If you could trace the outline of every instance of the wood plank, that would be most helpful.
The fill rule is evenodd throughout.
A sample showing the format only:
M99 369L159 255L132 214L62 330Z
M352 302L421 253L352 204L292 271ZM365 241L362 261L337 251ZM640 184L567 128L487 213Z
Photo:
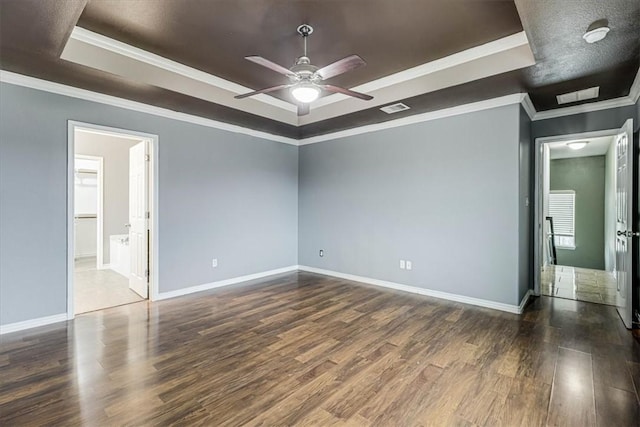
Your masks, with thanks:
M448 425L533 426L551 425L632 425L638 418L638 388L640 384L640 346L621 325L614 308L578 302L563 303L547 297L534 299L521 316L378 288L310 273L292 273L236 287L224 288L150 304L134 304L79 316L72 322L2 336L0 343L0 425L270 425L415 426Z

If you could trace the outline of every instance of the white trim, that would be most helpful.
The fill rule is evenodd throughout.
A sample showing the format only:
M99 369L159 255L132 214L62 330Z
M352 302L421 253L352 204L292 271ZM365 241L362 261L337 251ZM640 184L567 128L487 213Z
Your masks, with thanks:
M399 98L428 92L533 65L535 60L525 32L517 33L422 64L357 86L352 89L371 93L377 99L372 103L353 102L352 98L338 94L331 95L314 102L309 115L299 117L295 114L297 107L294 103L280 99L268 94L255 95L249 100L236 100L235 95L248 92L253 89L105 36L75 26L61 54L62 59L167 89L296 126L312 123L393 101Z
M534 216L534 295L540 295L541 281L541 269L544 263L543 254L544 233L543 220L544 215L543 192L543 175L545 172L543 158L543 145L549 143L575 140L580 139L588 139L616 135L619 130L617 129L604 130L543 137L536 138L534 142L535 157L534 170L535 179L534 186L535 211Z
M534 293L532 289L528 289L518 307L518 314L522 314L529 300L533 295L534 297Z
M0 325L0 335L6 334L10 333L47 325L55 323L63 322L67 320L67 313L62 313L60 314L43 317L4 325Z
M634 105L636 103L628 96L618 98L595 102L568 107L538 112L535 115L534 120L541 120L591 112Z
M97 268L100 270L104 270L111 269L110 264L105 264L103 263L102 265Z
M306 266L300 265L298 270L340 278L347 280L364 283L377 286L432 297L452 301L483 307L507 312L517 314L521 314L523 305L522 301L519 306L497 302L455 294L423 288L360 276Z
M96 236L96 269L100 270L104 269L104 253L103 249L104 245L104 238L103 234L104 226L104 160L103 156L95 156L79 154L74 154L74 162L76 158L97 161L98 165L97 176L98 180L97 187L97 201Z
M246 93L254 90L214 75L210 74L127 44L80 27L75 26L68 40L77 40L97 47L174 73L214 86L227 90L236 94ZM267 104L295 113L298 110L296 105L268 95L262 94L252 98Z
M221 287L228 286L239 283L264 278L270 276L296 271L300 268L296 265L286 267L237 277L203 284L180 289L172 291L162 292L158 294L156 300L161 300L168 299L208 290Z
M632 102L635 103L639 101L640 97L640 67L633 82L633 83L631 87L629 95L628 95Z
M292 145L304 145L402 126L432 120L513 104L521 103L530 118L534 121L631 105L635 104L631 96L570 107L556 109L551 111L536 112L528 94L514 94L426 113L418 114L381 123L372 124L337 132L301 139L297 139L271 134L221 122L111 96L9 72L0 70L0 82L16 85L99 103L199 125ZM640 93L640 77L636 77L634 84L636 98Z
M409 125L473 112L514 104L519 104L523 98L523 94L513 94L500 97L444 109L435 111L408 116L397 119L336 132L302 139L299 140L298 145L306 145L351 136Z
M528 93L527 93L522 97L521 104L522 106L525 111L531 120L534 120L536 113L537 113Z
M151 209L150 230L151 240L150 244L151 248L150 258L151 266L149 285L149 299L153 302L158 296L158 282L159 278L157 261L159 252L158 201L158 169L159 139L157 135L124 129L76 121L68 119L68 143L67 147L68 153L67 178L67 314L67 319L75 318L73 293L74 285L74 232L73 228L74 196L74 183L75 129L84 130L90 129L98 133L117 136L126 135L133 139L145 140L150 142L150 160L151 176L150 185Z
M6 71L0 69L0 82L21 86L61 95L99 103L116 107L195 124L264 139L293 145L297 145L297 139L285 137L221 122L214 120L175 111L138 102L90 91Z
M384 77L350 88L353 90L366 93L403 83L423 76L454 67L499 53L530 44L524 31L523 31L515 34L449 55ZM349 99L348 95L334 94L322 98L312 105L313 108L317 108L337 102L342 100Z

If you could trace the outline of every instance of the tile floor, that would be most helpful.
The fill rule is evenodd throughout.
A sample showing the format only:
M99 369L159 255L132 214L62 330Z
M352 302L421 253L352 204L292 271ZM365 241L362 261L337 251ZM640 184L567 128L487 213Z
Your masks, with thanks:
M96 257L88 257L79 259L75 261L74 291L74 308L76 314L84 313L120 305L143 301L141 297L130 289L127 278L114 271L109 269L101 270L96 269Z
M568 266L552 265L543 267L541 276L542 280L541 289L541 294L568 299L611 305L616 305L616 280L612 273L605 271Z

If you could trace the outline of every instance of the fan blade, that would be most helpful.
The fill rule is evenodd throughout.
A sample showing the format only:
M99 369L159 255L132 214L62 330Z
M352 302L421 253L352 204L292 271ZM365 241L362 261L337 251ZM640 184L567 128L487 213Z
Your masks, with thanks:
M257 64L270 69L286 76L296 76L290 70L282 66L264 58L259 56L248 56L244 58Z
M299 116L303 116L309 114L310 110L310 107L308 103L299 103L298 106L298 111L297 115Z
M362 58L357 55L351 55L326 66L316 71L316 74L321 76L323 80L328 79L346 72L364 65L366 65L366 63Z
M321 88L330 92L339 93L353 97L368 101L373 99L373 96L371 96L340 87L331 85L320 85Z
M233 98L239 99L243 99L254 95L272 92L275 91L289 87L291 85L279 85L277 86L271 87L251 92L244 94L237 95Z

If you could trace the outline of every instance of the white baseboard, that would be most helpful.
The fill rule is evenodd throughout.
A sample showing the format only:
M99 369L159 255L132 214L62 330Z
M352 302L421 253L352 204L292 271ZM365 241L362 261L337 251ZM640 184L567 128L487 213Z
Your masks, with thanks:
M407 285L376 279L348 274L300 265L300 270L349 280L386 288L448 300L507 312L517 314L521 314L526 301L529 297L529 291L519 306L487 300L455 294Z
M167 292L160 292L154 300L157 301L172 298L203 291L226 286L279 274L296 271L300 268L296 265L286 267L248 275L223 280L199 285Z
M20 322L13 323L5 325L0 325L0 335L24 330L37 327L51 324L66 321L67 319L67 314L65 313L44 317L29 320Z
M102 270L111 269L110 264L102 264L100 265L99 265L97 269L100 270Z
M532 289L529 289L524 296L518 308L518 313L521 314L524 310L524 309L528 302L531 297L535 295Z

